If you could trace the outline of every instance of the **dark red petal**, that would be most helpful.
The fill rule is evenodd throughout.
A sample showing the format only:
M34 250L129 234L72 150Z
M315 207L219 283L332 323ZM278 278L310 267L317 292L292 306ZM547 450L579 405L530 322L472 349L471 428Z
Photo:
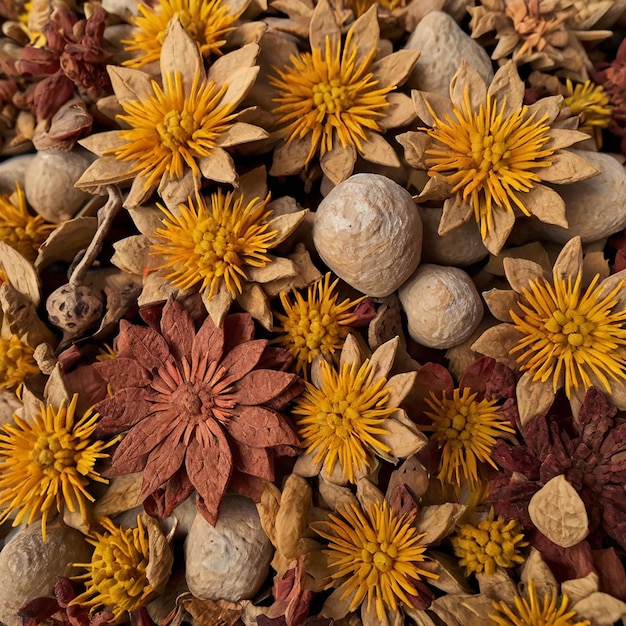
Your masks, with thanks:
M31 601L19 609L18 614L21 619L34 619L36 623L45 621L60 609L60 606L55 598L45 597L40 597Z
M623 601L626 601L626 573L623 565L614 547L606 549L593 551L593 563L600 579L600 591L606 593Z
M238 380L253 369L258 363L264 351L267 344L267 340L253 340L235 346L224 358L220 363L220 367L225 368L228 376L234 381Z
M170 350L176 359L180 361L183 356L190 356L195 335L195 326L190 314L176 301L170 298L163 309L161 321L161 329L162 335L168 343Z
M151 374L134 359L130 358L120 357L93 364L94 368L103 379L112 386L115 391L128 387L143 387L147 385L151 382L152 378Z
M237 446L234 446L232 451L235 470L248 474L270 481L274 481L274 470L272 461L266 449L251 447L238 442Z
M290 445L299 445L299 440L286 421L278 412L258 406L241 406L236 409L236 416L224 423L231 437L248 446L259 448L270 447L283 444Z
M491 376L496 362L495 359L488 357L483 357L471 363L463 375L459 382L459 388L470 388L473 392L477 392L482 397L485 393L487 383Z
M286 371L292 363L294 359L292 355L286 350L282 348L267 346L258 364L257 365L259 369L274 369L284 371Z
M223 327L225 340L224 351L225 355L236 346L247 341L251 341L254 337L254 323L250 314L244 313L239 313L226 316Z
M149 415L153 408L153 404L149 399L155 396L147 389L128 388L120 390L112 396L100 402L94 407L101 417L98 423L95 433L97 437L119 433L127 430Z
M179 424L163 441L159 446L152 450L146 461L140 497L142 500L166 483L182 466L185 455L186 449L181 440L186 424Z
M120 332L117 340L120 353L126 356L132 356L127 353L127 349L143 367L149 371L153 371L159 368L164 367L167 361L172 359L167 342L161 335L152 329L147 327L133 325L124 320L120 321Z
M194 338L191 351L192 363L199 363L202 359L207 358L209 363L215 361L219 361L222 355L224 346L224 331L216 327L212 319L207 317Z
M188 446L185 461L185 465L189 479L196 489L199 497L199 509L203 516L211 525L215 525L219 514L219 509L232 472L232 457L226 436L217 429L213 429L212 433L206 436L204 441L200 440L198 430Z
M238 471L233 473L228 486L229 491L248 496L255 502L259 502L266 486L266 481L255 476L243 473Z
M143 504L147 514L157 519L164 519L170 516L175 508L188 498L195 489L188 478L184 466L167 481L164 488L158 489L146 498Z
M285 391L298 377L294 374L280 372L273 370L253 370L241 379L236 385L235 390L231 396L234 401L242 405L256 405L268 402Z

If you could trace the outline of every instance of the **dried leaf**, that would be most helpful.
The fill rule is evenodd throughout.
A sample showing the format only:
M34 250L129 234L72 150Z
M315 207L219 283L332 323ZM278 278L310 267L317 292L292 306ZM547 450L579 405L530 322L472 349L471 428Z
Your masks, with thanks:
M35 264L35 268L39 271L57 261L71 262L75 258L79 251L88 247L97 230L98 220L94 217L79 217L61 223L48 237L44 243L40 246Z
M141 501L139 497L141 489L142 477L142 472L111 478L108 487L103 496L96 501L93 514L97 517L111 517L132 509L140 505Z
M312 490L304 478L291 474L285 481L275 522L275 543L277 550L288 559L294 559L299 555L298 543L308 526L308 511L312 503Z
M158 593L164 592L171 573L173 562L173 554L166 539L161 530L158 524L153 518L142 512L141 519L144 526L148 533L149 555L148 564L146 568L146 577L151 587Z
M417 524L417 529L419 533L426 533L425 537L420 542L430 545L438 543L453 531L457 522L466 509L465 505L448 502L440 505L433 505L427 506L421 509L419 520Z
M4 271L10 284L19 292L29 298L35 307L38 307L40 302L40 291L39 278L33 264L28 261L16 250L3 241L0 241L0 266Z

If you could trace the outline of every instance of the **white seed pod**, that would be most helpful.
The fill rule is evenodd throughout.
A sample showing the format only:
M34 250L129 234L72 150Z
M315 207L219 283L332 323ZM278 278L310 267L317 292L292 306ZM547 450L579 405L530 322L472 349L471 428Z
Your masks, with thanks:
M226 495L222 502L219 518L214 528L198 513L194 519L185 543L186 578L189 589L194 596L200 599L225 600L235 602L253 597L261 586L267 575L273 550L269 539L263 530L256 507L250 499L239 495Z
M484 311L481 299L469 275L461 269L430 264L423 264L399 290L399 297L403 308L407 316L409 333L414 340L425 346L440 349L445 349L458 345L470 336L482 319Z
M48 524L47 529L47 542L43 541L40 523L34 521L32 525L21 530L7 543L0 553L0 621L6 626L19 626L17 610L35 598L52 594L55 582L59 576L69 576L74 574L75 570L72 564L76 562L88 562L92 551L81 533L63 524Z
M394 292L412 273L420 262L422 241L422 222L410 193L390 179L377 174L357 174L336 186L320 204L315 215L313 234L314 244L321 258L334 273L360 292L375 297L384 297Z
M29 204L36 212L50 222L59 223L71 219L91 196L84 191L74 188L74 184L93 161L95 157L85 150L81 149L76 149L70 152L65 152L50 150L43 150L38 152L28 165L25 175L25 193Z

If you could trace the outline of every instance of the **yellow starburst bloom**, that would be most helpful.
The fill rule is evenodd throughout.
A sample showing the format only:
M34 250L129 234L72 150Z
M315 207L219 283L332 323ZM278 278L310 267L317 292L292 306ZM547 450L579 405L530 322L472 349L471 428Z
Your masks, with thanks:
M478 463L487 463L494 467L498 467L489 456L499 434L516 432L498 412L495 400L476 400L477 394L467 388L455 389L449 398L445 390L441 396L431 391L430 398L425 398L425 402L433 410L424 412L432 421L433 438L442 450L438 479L443 483L450 483L454 480L458 486L464 478L474 485L479 482Z
M354 611L367 598L367 612L375 610L379 621L384 618L387 610L396 611L403 604L413 606L409 597L420 595L413 582L423 577L438 578L436 574L423 570L419 565L427 560L425 547L419 543L425 534L419 534L413 524L413 514L396 515L387 502L370 504L365 513L353 504L335 514L329 515L329 521L313 523L311 527L321 536L330 541L327 548L328 566L332 572L328 586L343 589L342 600L351 596L350 611Z
M10 338L0 338L0 389L17 389L27 377L38 374L40 370L34 359L34 350L29 346L21 341L18 336L14 334Z
M585 390L594 384L592 376L603 389L611 393L610 379L623 380L626 373L626 310L612 312L626 281L623 280L607 293L596 287L601 276L597 275L582 294L582 272L574 277L555 277L554 286L542 277L529 281L528 287L521 290L519 305L523 313L519 316L514 310L510 313L516 329L524 334L510 351L520 365L520 370L529 372L534 382L552 381L554 393L560 386L563 375L567 397L581 385Z
M211 80L201 78L200 72L196 72L189 92L185 93L182 74L178 72L167 72L163 90L155 80L151 84L154 93L144 100L120 102L125 114L117 117L131 128L121 130L118 134L123 144L106 152L113 155L119 160L134 163L128 175L145 177L145 189L156 185L166 173L170 179L178 179L182 177L186 164L195 175L199 174L198 158L209 156L214 148L219 137L231 127L237 115L234 111L235 106L233 102L220 104L228 88L226 84L219 87Z
M559 605L557 599L557 592L554 588L551 594L545 594L542 603L537 595L534 582L531 578L528 583L527 592L527 597L514 596L514 609L502 601L498 602L494 601L493 606L497 613L489 615L491 623L500 626L590 626L590 620L575 621L576 612L567 610L569 602L568 596L563 594Z
M40 215L34 216L28 212L24 192L16 181L16 192L9 196L4 194L0 195L0 240L5 242L20 253L23 257L30 261L34 261L38 249L55 227L55 225L46 223Z
M18 526L25 518L28 525L41 515L42 535L46 541L46 523L51 514L62 511L65 507L72 512L79 510L83 519L88 519L87 502L94 502L94 497L86 490L90 480L108 483L94 468L98 460L110 456L102 451L117 441L105 442L91 439L100 415L89 410L77 420L75 413L79 395L74 395L68 406L64 402L57 408L42 404L40 414L35 416L31 424L14 415L15 424L5 424L0 435L0 507L4 509L0 518L0 523L6 521L13 513L17 513L12 526Z
M527 546L521 526L516 520L506 520L501 516L496 517L492 507L487 518L475 524L468 523L462 524L451 541L455 555L460 559L459 564L465 568L466 577L476 573L484 572L489 575L495 574L497 567L510 568L518 564L523 563L525 559L518 550Z
M382 130L376 121L384 116L384 111L389 104L384 95L396 88L392 86L380 87L370 68L376 52L375 48L364 59L357 60L357 47L352 40L352 31L350 31L342 48L339 43L333 43L328 36L324 48L312 47L311 53L306 52L290 57L291 64L284 69L274 68L276 74L269 77L270 84L277 90L278 96L272 100L278 105L273 110L280 130L288 142L310 136L311 142L305 165L319 152L321 156L333 149L338 141L344 149L349 146L361 150L368 132Z
M306 300L300 293L295 292L295 301L291 300L286 292L280 292L280 299L286 314L275 313L279 324L273 330L280 335L276 340L296 358L296 370L300 373L306 373L307 367L318 355L329 358L342 347L344 341L350 331L350 325L356 321L357 317L353 312L354 307L364 298L353 301L347 299L337 305L338 294L334 292L338 279L330 283L330 271L324 277L308 287Z
M579 130L585 132L594 137L598 148L602 148L602 129L607 128L611 121L613 109L607 94L601 85L596 85L590 81L573 85L571 80L567 79L566 84L566 94L562 106L568 106L573 115L579 116L580 121Z
M234 192L224 193L221 189L210 195L210 210L203 197L197 194L195 206L190 198L188 204L179 206L179 214L175 215L163 207L161 209L165 215L164 225L156 230L152 252L163 256L167 260L157 268L173 270L165 277L180 289L189 289L199 284L201 291L208 290L208 297L213 298L223 281L233 298L242 293L242 280L248 280L246 267L264 267L270 260L267 250L278 231L270 230L269 222L270 211L267 207L269 195L262 202L258 197L244 204L243 196L236 197Z
M299 437L306 447L306 453L315 453L314 462L324 461L327 473L331 473L338 461L344 477L350 482L355 483L355 473L362 473L371 463L373 456L390 453L390 448L377 437L390 433L383 426L384 420L398 408L386 406L389 392L385 387L387 381L384 377L374 380L374 371L367 358L360 367L344 363L338 372L325 361L321 363L322 380L320 389L307 382L307 387L303 394L297 398L293 413L296 417Z
M226 42L226 36L235 29L234 23L240 15L232 13L228 3L221 0L161 0L155 8L142 4L138 5L139 15L132 20L137 29L133 34L131 39L122 41L128 52L142 52L141 56L125 61L124 65L135 68L141 67L152 62L159 61L167 27L172 17L177 16L185 30L198 45L202 56L206 58L222 54L221 50Z
M453 187L450 193L458 193L471 204L483 240L494 227L493 212L495 207L502 207L512 213L516 207L525 215L531 215L524 203L523 194L531 190L540 179L536 172L538 168L549 167L553 162L549 159L555 151L544 147L550 139L550 129L545 116L538 119L524 106L514 112L506 112L506 102L499 104L490 94L476 112L471 102L469 86L463 91L463 107L452 107L456 120L446 117L445 121L437 117L434 111L430 108L434 121L434 128L427 130L428 134L434 141L433 147L425 151L429 176L438 175Z
M124 528L116 526L112 521L106 518L99 520L105 533L94 533L95 538L86 540L95 547L90 563L74 563L75 567L85 568L87 572L73 579L84 581L86 591L71 601L70 605L78 605L95 608L101 606L112 612L115 621L146 604L153 592L146 573L149 560L149 538L139 515L137 521L137 528Z

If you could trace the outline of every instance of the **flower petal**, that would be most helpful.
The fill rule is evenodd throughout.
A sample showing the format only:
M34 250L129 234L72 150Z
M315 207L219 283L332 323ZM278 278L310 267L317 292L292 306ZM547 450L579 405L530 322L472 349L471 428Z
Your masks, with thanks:
M454 119L453 107L451 100L447 97L435 93L413 90L411 94L417 115L425 124L432 127L435 123L432 115L429 110L429 106L433 110L438 119L444 120L448 117Z
M483 243L492 255L498 255L502 249L515 223L515 216L512 211L508 211L500 207L494 207L492 214L493 222L493 227L487 231L486 237L483 239Z
M405 82L412 71L420 55L420 51L407 49L403 49L386 56L372 64L370 69L378 81L378 87L386 87L390 86L399 87ZM388 99L391 94L387 94Z
M350 145L343 147L340 142L336 142L332 149L324 154L320 159L320 165L324 173L333 184L336 185L345 180L352 174L356 160L357 155L354 146Z
M370 358L370 365L372 369L373 379L371 380L377 380L380 378L387 377L392 368L399 343L399 337L397 336L379 346Z
M234 466L238 471L261 478L268 481L273 481L275 476L273 466L268 452L265 448L252 447L243 443L238 440L237 445L233 451L233 460Z
M469 221L473 215L473 209L470 203L463 200L461 194L456 194L452 197L446 199L443 205L443 210L438 229L438 235L443 236L458 228Z
M327 0L320 0L314 10L309 26L309 38L311 48L325 49L327 37L330 41L331 47L338 45L341 40L341 30L337 23L333 12Z
M259 369L251 371L239 381L234 392L231 396L236 403L249 406L262 404L269 401L279 395L289 387L292 383L298 379L297 375L279 371Z
M117 391L127 387L143 387L149 384L152 380L150 373L133 358L118 357L117 358L93 364L94 368L103 379L112 386L113 390Z
M185 424L180 424L163 440L162 444L157 447L150 453L146 462L143 479L140 498L143 500L167 482L181 467L186 453L186 448L180 440L185 428Z
M516 62L513 60L509 60L497 70L487 92L490 95L495 97L498 102L504 104L504 117L506 118L512 113L520 110L523 104L524 90L524 84L519 75Z
M226 422L225 426L230 436L248 446L255 448L266 448L281 445L299 445L299 440L284 418L277 412L263 407L255 406L242 406L235 409L236 415Z
M237 175L232 158L224 149L217 146L211 150L210 156L202 157L197 160L198 166L204 177L210 180L217 182L233 184L237 181Z
M450 99L452 104L459 110L464 110L464 93L466 88L469 87L469 94L472 112L478 112L480 106L485 105L487 91L487 87L484 80L476 70L463 58L459 67L453 76L450 81ZM441 117L438 119L446 119Z
M552 379L545 382L537 381L533 382L531 374L525 373L518 382L516 391L520 421L522 427L535 417L546 415L554 401L555 396L552 385Z
M522 311L519 305L519 296L514 290L503 290L495 288L482 293L483 298L493 316L500 321L512 323L510 312L513 311L518 315L522 315Z
M547 186L535 183L532 189L523 196L524 205L529 212L541 221L545 223L558 225L567 228L568 224L566 213L566 205L564 201L558 193Z
M154 92L150 78L147 74L142 71L115 65L108 65L107 69L113 89L120 103L131 101L140 101L154 95Z
M553 280L562 279L567 280L569 276L574 280L577 275L583 271L583 257L582 244L580 236L576 236L569 240L564 246L558 256L553 266Z
M353 45L357 48L356 61L357 67L375 55L377 49L380 36L380 31L377 13L377 8L374 4L374 8L371 7L351 25L346 36L346 41L344 45L344 58L352 52Z
M119 433L127 430L146 417L151 411L153 404L150 399L154 397L151 390L131 387L119 391L95 405L95 409L101 416L95 432L98 437Z
M199 73L204 80L204 67L198 44L188 34L180 22L180 17L177 13L168 23L160 55L160 65L162 84L167 84L167 74L182 73L184 93L189 95L193 83Z
M380 427L390 432L389 434L377 435L377 439L389 447L391 455L397 458L405 458L415 453L423 448L428 442L427 437L415 426L406 417L406 413L401 409L391 414L395 417L386 418ZM401 415L406 418L401 421L399 418Z
M368 132L366 138L358 152L362 158L372 163L390 167L400 167L401 163L396 153L391 146L380 134L373 132Z
M535 171L541 180L555 184L561 184L577 182L597 175L601 172L597 168L581 156L571 151L557 151L551 158L552 163L549 167L539 168Z
M192 362L198 363L205 357L211 362L220 360L223 353L224 343L224 333L222 329L218 328L211 317L207 317L198 331L193 340L191 351Z
M228 130L220 135L216 141L216 145L224 148L241 144L248 143L267 138L269 136L266 130L252 124L241 122L235 122Z
M244 67L252 67L256 62L257 57L259 53L259 45L255 43L251 43L242 47L214 60L208 72L207 79L215 82L220 87L225 84L230 82L233 72L238 69Z
M513 369L517 369L517 362L509 354L510 351L517 342L525 336L511 324L502 323L488 329L473 343L471 347L472 351L494 358L504 363Z
M528 259L506 257L503 261L503 266L506 278L514 291L521 295L522 289L529 289L529 281L545 277L543 269L541 265Z
M305 167L312 143L312 134L308 133L305 137L295 139L283 142L274 149L272 165L269 174L272 176L285 176L299 173Z
M413 388L415 384L417 376L417 371L410 371L397 374L391 377L387 382L384 388L390 392L386 402L387 406L397 408L407 396Z
M427 154L424 152L431 147L432 140L426 133L422 132L410 131L396 136L396 140L403 146L405 152L404 156L408 164L412 167L419 170L427 170L428 168L425 161Z
M166 362L171 360L169 348L164 338L158 333L151 328L134 325L123 319L120 323L120 331L118 336L119 352L124 355L127 349L146 370L152 371L165 366Z
M224 345L224 353L227 353L237 345L244 342L251 341L254 337L255 330L254 323L250 315L245 313L230 314L225 320L223 329L225 342Z
M219 366L225 368L228 377L233 381L238 381L245 375L251 371L258 363L267 345L267 340L259 339L237 345L224 357Z

